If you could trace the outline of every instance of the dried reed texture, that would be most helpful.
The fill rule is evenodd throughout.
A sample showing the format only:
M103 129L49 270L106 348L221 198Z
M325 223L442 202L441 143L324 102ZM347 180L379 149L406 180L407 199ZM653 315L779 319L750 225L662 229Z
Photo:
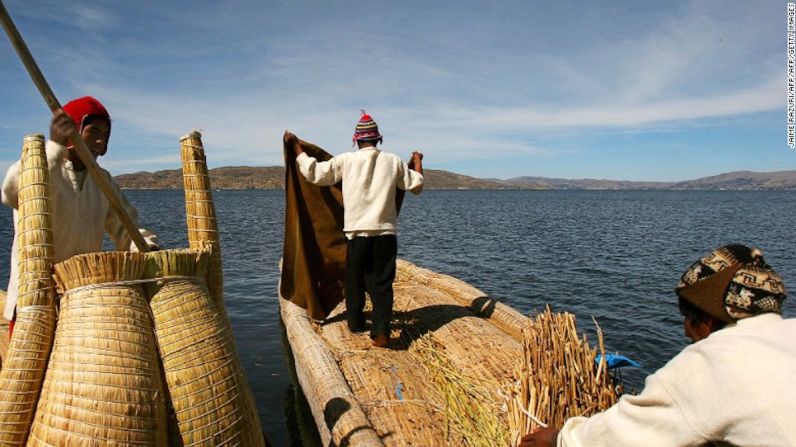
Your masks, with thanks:
M307 398L324 445L367 447L381 447L385 446L373 429L358 400L349 387L330 348L314 329L305 310L285 299L280 298L281 315L284 322L289 343L295 360L296 372L301 386Z
M200 250L205 248L208 244L212 246L211 256L207 276L207 285L221 312L225 311L223 304L223 277L220 241L205 154L201 138L201 134L196 130L180 138L188 234L189 248Z
M565 312L553 314L548 305L545 311L534 318L527 326L522 356L516 369L517 380L508 387L508 418L511 438L515 445L521 436L540 426L561 428L568 417L587 416L605 410L614 404L618 397L612 380L606 369L602 334L598 326L599 350L603 356L598 366L595 361L598 350L590 347L585 336L580 338L577 332L574 315Z
M143 253L107 252L77 255L55 266L56 278L59 288L65 292L61 299L60 314L53 348L28 444L33 446L72 445L164 446L168 444L164 389L151 316L141 282L145 261Z
M400 260L394 285L395 295L393 327L391 349L373 348L367 333L351 334L346 325L344 302L337 306L322 325L313 328L305 311L281 298L280 304L288 338L293 351L298 377L326 445L348 439L344 437L332 438L335 429L352 437L358 426L373 430L385 446L436 446L467 445L467 440L456 430L446 430L446 398L436 385L430 372L418 362L414 346L424 335L429 337L450 362L450 368L460 372L463 377L478 378L478 386L491 397L478 402L498 413L502 404L498 391L501 385L512 378L514 361L522 355L521 340L492 319L472 309L471 303L488 301L485 294L453 278L426 270ZM342 423L344 418L354 415L364 411L365 421ZM364 445L350 441L351 446ZM332 434L324 438L324 431Z
M396 281L410 281L444 293L462 305L468 307L477 315L488 319L493 323L519 340L522 336L522 332L527 324L528 318L509 306L489 297L482 291L456 278L424 269L404 260L398 260L398 266L397 271L400 276Z
M427 335L413 342L411 350L416 356L419 365L424 367L441 395L445 405L446 426L447 440L451 430L461 437L466 445L472 447L508 446L509 434L506 429L505 414L497 410L502 404L496 395L489 390L492 384L486 383L477 378L465 375L461 369L457 368L441 347L434 342L431 336Z
M17 320L13 337L10 342L0 373L0 445L24 445L28 435L42 387L55 329L54 288L52 278L53 248L52 241L52 220L49 193L47 160L42 135L28 135L24 140L20 169L18 197L19 201L17 226L19 258L19 296L17 304Z
M146 278L159 280L147 285L155 324L156 334L172 404L176 417L182 442L185 446L220 445L263 446L264 440L254 400L234 345L233 335L227 318L218 309L206 286L204 277L207 271L210 255L209 251L187 250L165 250L146 254Z
M2 365L5 360L7 353L9 340L8 333L8 321L3 318L0 318L0 369L2 369ZM0 309L4 308L5 304L6 296L6 292L0 289ZM0 386L0 391L2 388Z

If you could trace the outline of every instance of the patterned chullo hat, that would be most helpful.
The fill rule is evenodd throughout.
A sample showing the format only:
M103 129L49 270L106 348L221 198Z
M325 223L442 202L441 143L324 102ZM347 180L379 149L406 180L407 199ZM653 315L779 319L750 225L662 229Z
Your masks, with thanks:
M678 295L718 320L730 322L768 312L781 313L781 305L786 296L786 290L780 276L764 261L762 251L741 245L727 245L713 251L690 266L683 275L675 291Z
M361 116L356 126L354 135L353 136L353 142L362 141L371 141L375 140L379 142L384 141L378 130L378 126L371 116L367 114L364 110L361 110Z

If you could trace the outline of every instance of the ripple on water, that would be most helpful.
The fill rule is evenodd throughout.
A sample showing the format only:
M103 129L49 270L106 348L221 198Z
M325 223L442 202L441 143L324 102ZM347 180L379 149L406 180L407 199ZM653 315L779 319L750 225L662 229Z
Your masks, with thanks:
M759 245L789 285L796 279L796 253L793 249L790 223L796 221L796 200L790 192L611 191L426 191L421 196L408 196L399 219L399 255L423 267L458 277L524 313L536 313L549 303L555 310L575 313L579 327L594 341L593 315L604 331L608 349L621 351L644 364L641 370L624 372L630 388L642 388L644 377L661 366L686 344L673 290L680 274L691 262L718 245L735 242ZM244 367L257 401L264 429L274 445L291 445L290 432L295 398L285 364L277 298L278 264L282 249L284 201L282 191L218 191L213 193L221 232L225 280L225 300ZM143 225L159 234L163 247L183 247L187 245L182 191L124 191L133 204L139 209ZM10 210L0 206L0 253L9 253L13 233ZM7 263L0 263L0 286L4 289L9 272ZM789 317L796 313L796 303L786 299L785 312Z

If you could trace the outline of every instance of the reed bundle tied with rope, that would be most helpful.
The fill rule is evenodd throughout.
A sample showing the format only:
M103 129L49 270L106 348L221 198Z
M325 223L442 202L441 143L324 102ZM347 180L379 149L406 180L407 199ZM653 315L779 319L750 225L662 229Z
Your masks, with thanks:
M103 252L75 256L55 266L55 275L59 288L63 293L54 344L28 445L142 445L163 446L168 444L164 388L150 311L142 284L145 262L144 254L124 252Z
M0 372L0 445L24 445L32 422L39 397L52 344L56 318L54 305L55 293L52 278L53 249L51 204L48 194L48 170L43 136L37 134L25 136L20 166L18 201L16 246L19 254L19 291L15 330Z
M204 445L227 445L260 446L264 444L256 407L235 348L232 331L225 314L219 312L215 302L209 293L204 280L211 255L210 251L188 250L165 250L146 254L146 277L159 280L148 285L157 338L171 400L183 445L187 446Z
M585 336L581 338L577 333L574 315L565 312L553 314L548 305L545 311L530 321L525 332L523 356L516 368L517 380L507 388L508 420L512 440L515 446L521 436L540 426L560 428L569 417L592 415L608 408L616 402L618 394L605 362L603 337L598 325L599 352L602 356L600 362L596 363L597 349L590 347Z
M224 304L223 295L223 276L221 246L212 191L205 153L200 131L192 131L180 139L183 168L183 179L185 194L189 248L196 250L210 250L206 278L207 288L216 305L215 309L221 319L229 328L229 321ZM241 391L241 395L245 400L244 408L248 411L255 409L251 418L257 418L256 405L252 394L248 390L247 381L243 377L241 383L246 387L246 392ZM234 349L234 340L230 338L233 347Z
M0 445L169 445L233 445L262 446L264 442L256 407L234 344L231 327L223 307L220 249L207 170L198 134L184 141L190 151L186 181L186 195L191 245L204 250L170 250L151 253L112 252L80 254L54 266L60 299L60 314L56 317L52 230L46 154L42 135L26 137L20 171L18 238L20 280L16 328L0 376ZM167 413L167 405L174 410L172 426ZM207 280L214 285L208 292Z
M211 256L207 276L207 285L220 310L224 311L223 304L223 277L220 240L205 154L200 132L194 131L180 138L186 209L189 248L198 250L203 249L208 245L212 245Z

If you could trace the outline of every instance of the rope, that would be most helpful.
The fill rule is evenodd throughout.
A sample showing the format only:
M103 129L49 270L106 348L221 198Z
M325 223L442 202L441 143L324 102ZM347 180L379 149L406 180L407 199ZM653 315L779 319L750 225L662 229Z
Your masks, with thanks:
M166 282L191 281L201 280L201 278L196 276L169 276L150 278L146 279L132 280L109 282L96 284L91 284L70 289L66 291L63 295L65 297L78 292L89 290L111 288L116 288L122 286L130 286L139 285L162 281Z

